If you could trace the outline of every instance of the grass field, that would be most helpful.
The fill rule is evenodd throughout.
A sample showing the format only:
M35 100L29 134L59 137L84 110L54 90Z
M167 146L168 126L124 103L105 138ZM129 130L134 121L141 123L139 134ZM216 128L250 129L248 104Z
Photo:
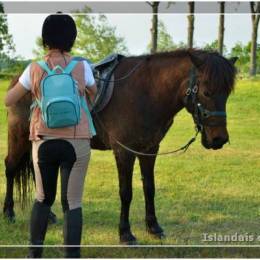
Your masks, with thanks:
M176 156L158 157L156 165L156 184L157 190L156 197L157 213L159 221L166 233L166 238L162 241L155 240L146 233L144 222L144 201L138 161L135 166L133 186L134 190L131 211L131 218L132 230L141 245L199 245L232 244L228 242L203 242L203 233L229 235L235 234L260 236L260 98L260 81L241 80L237 82L235 93L230 97L227 108L228 116L228 126L231 144L218 151L206 150L201 146L199 139L190 148L186 153ZM116 167L112 152L93 151L85 187L83 208L84 214L83 245L118 245L119 204L118 184ZM260 257L260 249L208 248L150 248L146 249L128 248L84 248L83 257L154 257L203 256L207 257L220 256L251 256ZM13 225L6 222L0 213L0 245L28 245L28 223L30 207L21 212L17 201L15 205L16 221ZM160 151L167 151L177 148L185 143L193 135L194 127L190 116L183 110L176 118L175 123L162 143ZM0 156L1 160L0 167L0 204L2 209L5 191L4 160L7 148L6 111L2 102L0 102ZM63 243L62 234L62 214L60 202L60 194L58 194L53 209L58 217L58 224L50 226L46 238L45 244L52 245L59 245ZM0 248L0 256L25 257L27 248L15 249ZM58 257L63 256L62 249L58 248L45 249L45 257ZM3 100L8 82L3 80L0 84L0 99ZM233 244L260 245L260 241L255 240L251 242L233 242Z

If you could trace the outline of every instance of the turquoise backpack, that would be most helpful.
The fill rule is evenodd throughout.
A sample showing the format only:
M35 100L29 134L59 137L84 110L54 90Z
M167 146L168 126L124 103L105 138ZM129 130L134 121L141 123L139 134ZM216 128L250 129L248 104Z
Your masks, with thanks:
M48 128L60 128L72 126L79 124L81 117L81 106L86 113L88 119L91 132L92 136L96 135L96 132L93 123L91 115L89 110L84 96L80 96L77 83L73 78L71 73L79 61L73 60L67 65L65 69L58 65L53 69L51 70L48 66L45 61L41 61L37 62L40 67L49 74L40 82L41 95L41 99L36 99L32 107L39 106L42 113L42 118L44 122ZM57 73L57 69L61 71L61 73Z

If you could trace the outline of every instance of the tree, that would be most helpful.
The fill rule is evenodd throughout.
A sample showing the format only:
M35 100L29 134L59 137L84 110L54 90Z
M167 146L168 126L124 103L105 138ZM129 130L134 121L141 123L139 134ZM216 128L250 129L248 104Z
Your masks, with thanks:
M220 2L220 10L219 23L218 40L218 52L221 54L223 54L224 40L224 29L225 31L224 24L224 20L225 6L225 2Z
M73 49L73 54L88 57L91 61L96 62L100 60L109 54L118 52L124 54L128 53L126 45L123 38L116 35L116 28L111 26L108 21L106 15L100 15L96 18L93 16L87 14L83 15L76 15L74 16L77 27L78 32L78 36Z
M158 32L157 47L157 51L163 52L164 51L169 51L173 50L177 48L177 45L175 44L174 43L171 36L168 32L164 23L160 20L159 19L158 26ZM148 49L150 50L152 45L152 43L151 41L148 45Z
M193 46L194 27L194 14L195 6L195 2L188 2L189 10L189 15L187 16L188 20L188 38L187 42L188 48L192 48Z
M8 27L7 21L7 17L4 13L4 10L3 5L0 1L0 52L1 54L4 53L8 54L13 51L15 50L14 44L12 38L12 37L9 32Z
M36 42L36 47L37 45L36 49L33 49L33 52L34 56L36 59L40 59L47 53L46 49L44 49L42 41L42 38L41 37L37 37Z
M108 21L106 15L101 15L95 16L88 14L92 11L88 7L84 7L86 8L80 12L85 14L83 15L74 15L75 22L77 26L78 35L72 50L72 54L78 56L82 56L87 58L93 62L96 62L102 59L109 54L118 52L127 55L128 51L123 38L116 35L116 28L111 26ZM36 40L37 49L33 51L36 57L41 57L44 55L44 51L41 39Z
M207 43L203 48L203 49L211 51L219 51L218 47L219 47L218 43L219 44L218 40L216 40L210 43ZM223 43L222 51L222 55L226 55L227 53L227 49L225 45Z
M235 45L231 50L230 55L231 57L234 56L238 57L238 60L236 65L241 73L247 73L250 69L250 58L251 42L249 42L245 45L244 45L240 42L239 42L235 44ZM257 68L256 73L260 73L260 44L257 44L256 48L257 56L256 54L257 59L256 60Z
M31 61L29 60L25 60L21 57L17 56L13 58L4 53L0 53L0 78L9 78L14 76L20 74Z
M152 18L151 38L151 53L155 53L157 51L158 39L158 11L159 3L161 2L147 2L152 8L153 15Z
M251 47L250 56L250 76L255 76L256 74L257 66L256 62L257 58L257 35L259 22L260 16L260 2L250 2L251 15L252 25Z

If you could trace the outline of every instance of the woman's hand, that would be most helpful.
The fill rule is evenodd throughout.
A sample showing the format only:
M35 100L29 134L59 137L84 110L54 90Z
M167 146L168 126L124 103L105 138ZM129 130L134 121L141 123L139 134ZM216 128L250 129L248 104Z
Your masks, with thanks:
M7 94L5 98L5 106L11 106L15 104L18 101L26 94L28 93L28 90L25 89L22 84L18 81L14 87L7 92Z

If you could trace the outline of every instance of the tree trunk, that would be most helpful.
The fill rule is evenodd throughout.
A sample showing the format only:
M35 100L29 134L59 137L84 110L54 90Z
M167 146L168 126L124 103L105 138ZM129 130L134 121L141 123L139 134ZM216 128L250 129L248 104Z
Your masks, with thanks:
M224 29L225 31L224 24L224 20L225 6L225 2L220 2L220 11L219 24L218 41L218 52L222 55L223 55L224 41Z
M257 67L257 34L259 22L260 15L259 14L260 8L260 4L259 2L255 3L256 2L250 2L251 13L252 27L251 43L250 62L250 76L254 76L256 75Z
M190 2L188 3L189 7L189 13L191 13L187 16L188 20L188 40L187 42L188 48L192 48L193 47L193 43L194 27L194 16L195 2Z
M152 39L151 44L151 54L156 53L157 49L158 35L158 10L159 2L150 2L152 3L148 3L151 5L153 13L152 21L151 36Z
M253 23L252 33L251 40L251 45L250 62L250 76L255 76L256 74L256 70L257 66L256 61L257 57L256 52L257 54L257 29L258 27L256 23L254 21Z

